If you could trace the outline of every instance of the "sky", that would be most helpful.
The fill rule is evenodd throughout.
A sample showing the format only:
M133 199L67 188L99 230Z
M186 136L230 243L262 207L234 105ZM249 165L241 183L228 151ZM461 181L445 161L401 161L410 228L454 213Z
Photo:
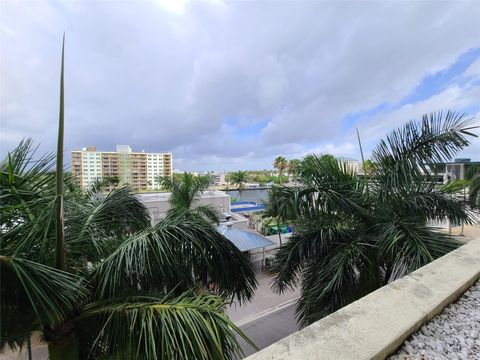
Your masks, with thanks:
M71 151L92 144L99 150L113 151L116 144L130 144L134 151L173 152L175 169L191 171L254 169L271 169L274 157L300 158L312 152L361 159L355 131L358 127L367 158L378 141L390 131L410 120L420 119L422 114L450 109L468 114L480 126L480 1L468 2L405 1L391 2L357 1L267 1L100 1L26 2L1 0L0 5L0 116L0 155L2 159L22 138L33 137L41 152L54 151L57 133L61 40L65 30L65 160L68 167ZM458 156L480 160L480 139L472 139L472 145Z

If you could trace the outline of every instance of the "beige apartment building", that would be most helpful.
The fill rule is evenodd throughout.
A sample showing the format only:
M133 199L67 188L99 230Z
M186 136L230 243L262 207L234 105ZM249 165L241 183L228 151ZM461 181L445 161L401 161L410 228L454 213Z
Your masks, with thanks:
M78 179L80 185L84 188L89 186L99 179L103 179L107 177L117 177L122 184L128 184L135 191L157 190L161 188L158 179L159 176L172 176L173 159L171 153L157 153L133 152L129 145L116 145L116 152L109 152L97 151L94 146L89 146L79 151L72 151L72 175Z

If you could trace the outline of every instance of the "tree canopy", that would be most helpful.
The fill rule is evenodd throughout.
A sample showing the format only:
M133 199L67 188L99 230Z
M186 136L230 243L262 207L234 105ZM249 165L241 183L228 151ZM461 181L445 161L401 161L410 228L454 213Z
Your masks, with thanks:
M347 172L334 157L309 155L301 163L299 174L303 185L299 188L278 187L271 192L271 209L295 222L295 231L291 239L278 250L275 263L278 273L273 286L279 292L300 283L302 293L298 303L297 313L303 324L308 324L321 318L387 283L404 275L455 249L459 244L455 239L429 226L429 221L448 219L454 221L470 223L472 219L462 204L445 193L442 187L435 183L435 177L425 177L426 170L445 162L469 144L469 139L475 136L472 132L471 119L461 113L449 112L426 115L419 121L412 121L392 132L376 146L372 154L372 160L375 165L375 176L368 180Z

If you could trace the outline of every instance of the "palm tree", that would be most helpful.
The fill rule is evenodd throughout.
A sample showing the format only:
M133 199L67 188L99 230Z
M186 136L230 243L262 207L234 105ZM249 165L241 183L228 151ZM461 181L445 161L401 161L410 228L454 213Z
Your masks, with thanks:
M245 188L245 183L247 182L248 176L247 172L239 170L239 171L234 172L229 174L229 182L234 185L236 185L238 190L240 199L242 199L242 195Z
M273 196L288 204L294 204L295 211L289 211L296 223L296 231L289 241L281 246L276 256L277 276L273 287L279 292L300 283L301 293L296 313L304 325L319 319L382 286L426 264L456 248L460 244L447 235L428 226L427 221L447 218L451 220L471 222L470 216L459 201L453 199L442 191L442 187L436 184L434 176L425 176L436 165L449 159L469 144L468 137L475 136L471 132L470 119L453 112L424 115L420 122L410 122L393 132L374 149L371 159L376 163L375 177L368 182L346 171L335 158L327 156L321 157L310 155L303 160L300 171L303 187L296 189L278 188Z
M295 175L296 176L301 163L301 160L297 159L292 159L288 161L287 170L289 178L291 175Z
M179 212L151 227L147 209L124 187L118 187L107 193L99 192L97 186L80 192L70 176L63 176L63 59L62 55L61 97L56 171L52 171L55 157L48 155L35 159L35 151L30 140L23 141L0 164L1 227L0 250L0 292L2 321L0 328L0 346L21 347L34 331L41 331L48 344L50 359L183 359L225 359L241 352L236 334L248 340L223 312L224 305L234 296L242 302L250 299L256 286L255 274L247 258L234 246L203 219ZM197 294L195 284L206 268L217 286L220 296Z
M211 184L211 177L207 175L201 176L196 176L190 173L185 172L178 177L171 178L169 177L160 177L159 180L163 188L171 192L170 201L171 207L170 212L187 211L191 211L204 217L214 223L218 223L219 219L219 215L214 207L207 205L201 205L195 204L198 200L202 192L208 189Z
M295 199L295 192L292 188L275 186L269 190L268 198L265 202L266 208L262 215L263 218L267 218L276 223L278 230L279 243L282 247L282 239L280 229L280 224L289 220L293 220L297 218L296 214Z
M287 168L288 164L287 160L283 156L279 156L275 158L273 166L279 171L279 181L281 184L283 173L283 171Z

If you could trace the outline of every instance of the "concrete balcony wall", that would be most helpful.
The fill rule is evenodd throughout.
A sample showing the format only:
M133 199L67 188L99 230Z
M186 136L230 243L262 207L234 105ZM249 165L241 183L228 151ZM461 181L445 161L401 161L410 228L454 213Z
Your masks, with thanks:
M317 359L328 360L343 360L384 359L401 345L405 339L433 317L442 311L444 307L458 299L480 276L480 239L472 241L439 259L396 281L389 284L290 336L248 357L247 360L278 360L282 359L301 360Z

